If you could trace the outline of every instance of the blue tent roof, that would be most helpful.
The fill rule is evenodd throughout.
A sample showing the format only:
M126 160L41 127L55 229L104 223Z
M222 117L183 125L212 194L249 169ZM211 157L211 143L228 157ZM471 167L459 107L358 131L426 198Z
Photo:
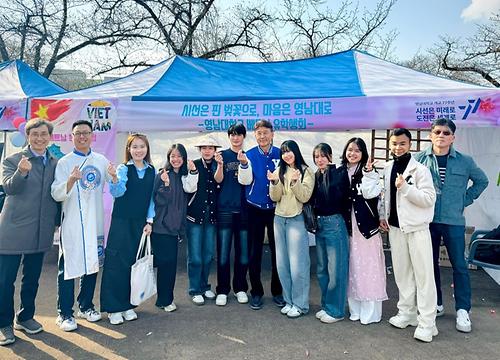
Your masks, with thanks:
M260 63L238 62L226 62L176 56L169 68L153 87L140 96L134 97L134 100L185 100L189 99L198 100L220 100L231 99L235 100L313 98L324 97L350 97L363 95L354 59L354 52L344 52L339 54L303 60ZM331 61L334 56L336 61Z
M41 75L36 71L32 69L26 64L19 60L14 60L0 63L0 98L21 98L47 96L59 94L67 91L63 88Z
M333 98L349 98L363 96L395 96L417 94L427 94L434 91L451 93L462 91L489 89L484 87L452 80L423 73L380 59L367 53L355 50L351 50L320 57L298 60L271 62L234 62L218 61L180 56L173 57L149 68L126 77L88 88L55 96L53 98L93 99L100 98L130 98L134 101L183 101L228 101Z

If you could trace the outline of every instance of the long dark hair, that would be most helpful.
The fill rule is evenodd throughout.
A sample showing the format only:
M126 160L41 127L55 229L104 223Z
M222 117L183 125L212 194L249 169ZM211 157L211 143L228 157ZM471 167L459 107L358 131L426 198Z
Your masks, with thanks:
M279 175L280 180L284 185L284 176L286 172L288 164L284 161L282 157L283 153L290 151L294 154L295 158L294 166L300 171L302 178L304 175L304 171L303 166L307 167L308 166L303 158L298 145L294 140L286 140L281 144L280 149Z
M369 156L366 144L362 138L356 137L352 137L354 138L349 139L344 148L341 158L341 162L343 166L347 167L349 163L346 155L347 151L348 148L351 143L355 143L358 147L361 152L361 159L357 166L356 173L360 172L361 170L366 164L368 160Z
M316 165L315 158L315 153L318 152L322 155L328 158L329 162L332 163L333 155L332 149L330 145L326 143L320 143L314 147L313 152L313 160ZM315 174L316 182L317 182L319 177L323 175L323 180L322 184L324 193L326 194L329 186L329 171L326 171L322 174L319 168L318 169Z
M167 159L164 168L164 170L173 170L173 168L170 162L170 157L171 153L175 150L178 150L183 160L183 164L179 170L179 174L182 176L188 174L187 161L187 152L185 148L182 144L176 143L178 144L173 144L170 148L167 153Z

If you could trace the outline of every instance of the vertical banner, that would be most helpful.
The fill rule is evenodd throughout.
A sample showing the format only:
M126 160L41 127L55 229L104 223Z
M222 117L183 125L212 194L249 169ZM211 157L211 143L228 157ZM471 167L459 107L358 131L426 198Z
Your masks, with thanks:
M60 158L73 150L72 133L72 124L78 120L88 120L92 125L93 135L91 147L93 151L105 155L111 162L115 163L116 113L116 100L111 101L99 99L95 100L65 99L58 100L38 99L32 99L30 109L30 118L40 118L45 119L53 123L54 127L52 142L49 149L56 157ZM113 200L106 186L104 196L105 230L105 235L107 235L110 223Z
M72 135L72 124L78 120L87 120L92 124L93 136L92 149L97 152L103 154L113 162L115 158L116 116L116 106L113 101L103 100L78 100L64 99L58 100L32 99L30 109L30 117L45 119L53 123L54 127L51 150L56 156L61 157L65 154L73 150Z

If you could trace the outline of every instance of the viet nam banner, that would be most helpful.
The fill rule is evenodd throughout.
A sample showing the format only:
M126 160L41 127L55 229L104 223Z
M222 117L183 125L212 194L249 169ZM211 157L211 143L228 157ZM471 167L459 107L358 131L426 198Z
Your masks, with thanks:
M53 122L54 128L52 139L52 143L49 148L52 154L59 158L73 150L72 135L72 124L78 120L88 120L92 124L93 134L92 151L100 153L106 156L111 162L115 163L116 113L116 108L115 101L101 100L101 99L90 101L86 100L64 99L59 100L37 99L32 99L30 109L30 118L38 117ZM104 200L105 226L105 231L106 237L109 228L113 201L107 187L105 187ZM99 246L100 255L103 254L104 239L102 239L103 244ZM97 243L101 243L100 238Z

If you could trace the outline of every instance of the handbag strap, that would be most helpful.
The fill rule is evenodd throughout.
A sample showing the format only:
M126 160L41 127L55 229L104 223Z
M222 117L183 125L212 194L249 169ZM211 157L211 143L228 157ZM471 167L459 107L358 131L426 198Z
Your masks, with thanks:
M150 235L147 235L146 238L146 245L145 256L151 255L152 253L152 249L151 244Z
M151 245L150 236L145 234L144 231L141 236L141 239L138 248L136 256L136 260L137 260L141 257L140 256L144 249L145 251L145 256L147 255L151 255Z

